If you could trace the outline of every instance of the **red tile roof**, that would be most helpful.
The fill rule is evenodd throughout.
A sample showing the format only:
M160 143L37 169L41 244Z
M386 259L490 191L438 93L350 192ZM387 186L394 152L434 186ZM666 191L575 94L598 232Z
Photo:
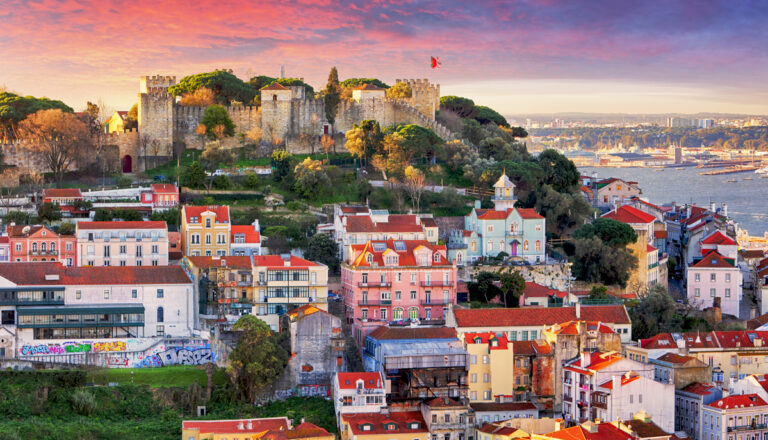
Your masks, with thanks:
M363 380L363 387L367 389L379 389L384 387L380 373L372 372L339 372L337 374L339 386L340 389L355 389L358 380Z
M425 240L376 240L361 244L351 244L352 256L357 255L351 266L356 267L369 267L375 264L382 268L386 266L385 254L396 254L398 257L398 267L407 267L420 266L417 260L415 251L424 248L428 250L429 261L430 267L451 267L452 263L448 260L446 246L444 245L434 245ZM402 242L405 246L405 250L398 250L395 246L395 242ZM378 246L383 246L383 250L378 251L374 248ZM368 262L368 255L371 255L371 262ZM437 254L437 260L434 259Z
M320 264L292 255L290 257L288 266L285 265L285 262L280 255L262 255L260 256L253 256L254 266L261 267L265 266L272 269L287 269L308 267L315 266L320 266Z
M197 217L197 223L202 223L201 215L203 212L210 211L215 213L215 223L229 223L229 206L187 206L184 206L183 210L187 223L192 223L191 218L193 217Z
M421 219L421 224L425 227L438 227L438 226L434 218L426 217L422 218Z
M133 230L138 229L163 229L167 230L166 221L87 221L85 222L77 222L76 226L79 231L79 229L88 230L115 229L129 229Z
M387 414L375 413L366 413L344 414L341 415L343 421L349 424L350 429L354 435L379 435L383 434L390 435L418 433L425 433L429 431L420 411L414 411L402 412L392 411ZM412 423L417 423L419 427L415 429L411 429ZM394 429L385 429L385 424L392 425ZM363 429L364 424L371 427L367 430Z
M747 394L743 395L732 395L710 403L707 405L710 407L722 410L748 407L767 406L766 402L757 394Z
M42 190L42 194L43 198L83 198L80 190L76 188L47 188Z
M223 256L219 257L209 256L188 256L187 258L195 267L202 269L208 269L214 267L243 268L252 269L252 262L250 256Z
M735 266L730 259L727 259L716 251L713 250L703 256L701 260L696 263L692 265L692 267L699 268L734 268Z
M597 424L595 432L590 432L581 425L546 434L546 437L551 438L565 440L631 440L632 436L610 423L601 423Z
M346 206L342 206L340 209L341 212L346 214L359 213L367 213L370 211L368 207L364 206L356 206L348 205Z
M559 307L555 308L541 307L527 307L525 308L466 309L454 309L453 312L457 322L457 326L461 328L470 327L502 327L525 326L546 326L564 322L577 320L575 307ZM581 306L581 319L591 321L599 321L610 324L631 324L630 319L624 306L618 305L611 305L607 306Z
M545 298L554 296L562 298L567 295L567 292L564 292L553 289L546 286L543 286L534 282L525 282L525 288L522 294L527 298Z
M654 222L656 219L655 217L638 209L628 205L623 205L605 214L601 217L612 219L623 223L632 224L645 224Z
M424 231L421 224L417 219L419 218L414 215L389 215L387 222L374 222L372 216L362 215L355 215L351 216L345 216L346 220L346 232L351 233L380 232L383 233L414 233Z
M688 356L681 355L672 352L668 352L661 356L656 359L659 361L668 363L681 365L696 359L692 357Z
M460 407L465 406L460 402L449 397L437 397L426 402L426 405L432 408L443 408Z
M262 90L289 90L291 89L277 82L275 82L261 89Z
M489 349L494 350L494 349L499 350L499 349L506 350L508 347L508 342L506 337L503 333L501 336L496 336L496 334L492 332L487 332L483 333L465 333L464 337L467 344L485 344L489 345ZM495 346L491 346L490 343L491 340L495 340L499 343Z
M578 335L580 332L581 326L583 323L585 331L597 331L603 334L615 334L615 332L608 326L597 321L569 321L569 322L558 324L549 329L552 333L566 335ZM556 329L557 325L560 328Z
M0 243L9 243L9 237L7 236L0 236Z
M327 437L336 438L326 430L309 422L303 422L294 428L284 432L285 437L288 439L299 439L323 437Z
M182 429L199 429L200 433L216 433L220 434L241 433L260 433L266 431L284 431L288 430L289 425L286 417L281 417L277 418L251 419L217 420L204 420L182 421ZM242 423L243 429L238 426ZM251 429L248 427L250 422Z
M544 217L539 214L532 208L515 208L519 214L523 219L544 219Z
M649 244L648 243L646 251L649 253L656 252L658 249L653 246Z
M639 379L640 376L635 373L634 375L629 375L628 378L626 374L621 376L621 385L622 387L626 385ZM602 388L613 390L613 381L609 380L598 386Z
M46 229L46 234L51 234L50 237L58 237L58 234L51 230L47 227L42 225L28 225L30 226L22 225L10 225L6 227L6 231L9 237L25 237L33 235L42 229ZM30 228L25 232L25 228Z
M234 238L235 234L244 234L245 238L245 243L251 244L260 243L261 240L259 231L256 231L252 225L231 225L231 243L235 244Z
M414 328L404 327L401 328L382 326L377 328L368 335L377 340L397 340L420 339L457 339L457 334L455 329L447 327L412 327Z
M599 371L623 359L623 356L615 352L609 352L605 353L599 352L591 352L589 365L586 367L582 367L581 357L567 365L570 367L581 370Z
M126 285L149 284L185 284L190 283L190 279L180 266L130 266L66 267L57 262L14 262L12 263L0 263L0 276L18 285ZM58 279L54 279L49 275L58 275Z
M377 91L382 91L386 89L384 89L375 85L367 83L360 86L358 86L352 89L353 90L358 90Z
M762 346L766 346L768 341L768 331L763 331L747 330L745 331L716 331L712 332L719 346L723 348L728 348L755 347L754 343L754 339L760 338Z
M476 214L478 219L483 220L501 220L506 219L508 215L507 211L500 211L492 209L476 209Z
M153 193L161 193L166 194L170 193L174 194L178 193L178 188L173 184L167 183L162 184L151 184L150 187Z
M716 386L709 384L696 382L691 384L690 384L682 389L681 391L699 395L708 395L712 393Z
M702 240L701 244L716 245L737 245L737 243L733 240L718 230L716 230L708 236Z
M536 345L535 341L528 340L526 341L509 341L513 348L514 355L525 355L532 356L537 354Z

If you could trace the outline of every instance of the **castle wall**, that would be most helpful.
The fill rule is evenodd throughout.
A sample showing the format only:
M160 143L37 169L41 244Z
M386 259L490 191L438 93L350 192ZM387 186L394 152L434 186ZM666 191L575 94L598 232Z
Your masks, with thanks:
M36 151L26 146L24 142L20 141L16 141L8 143L2 143L2 158L4 164L33 170L39 173L44 173L52 171L41 153Z
M397 79L395 83L402 82L406 83L411 87L412 93L412 97L406 100L406 103L415 108L425 116L431 120L435 119L435 113L439 108L440 102L440 88L439 84L432 84L426 79L404 79L406 80Z

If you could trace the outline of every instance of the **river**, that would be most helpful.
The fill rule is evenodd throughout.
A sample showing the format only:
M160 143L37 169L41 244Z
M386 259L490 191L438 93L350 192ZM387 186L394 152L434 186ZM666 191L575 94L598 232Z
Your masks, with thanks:
M579 169L582 175L590 176L594 170L599 178L614 177L637 182L642 191L641 197L657 205L674 202L679 204L695 203L699 206L707 206L714 201L719 208L725 202L728 206L728 213L743 229L747 229L751 235L763 235L764 231L768 231L768 179L761 178L753 172L706 176L699 175L700 172L714 170L691 167L681 168L663 168L661 172L651 168L621 168L583 167ZM735 183L726 182L735 179ZM742 180L746 177L753 180Z

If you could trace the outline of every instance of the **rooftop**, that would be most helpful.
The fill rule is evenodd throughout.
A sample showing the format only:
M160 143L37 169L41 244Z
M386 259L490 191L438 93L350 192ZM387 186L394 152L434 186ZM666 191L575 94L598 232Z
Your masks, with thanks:
M728 259L723 256L716 251L713 250L703 256L701 260L691 266L695 268L735 268L735 264L734 264L732 259Z
M481 328L536 326L547 326L579 319L614 324L630 324L631 322L626 310L623 305L608 305L606 306L580 306L580 317L576 317L576 307L559 307L555 308L543 307L509 308L477 309L453 309L458 328L483 327Z
M209 211L215 213L215 223L230 223L229 212L229 206L195 206L187 205L183 207L183 216L185 216L187 224L194 224L201 223L202 221L201 215L205 212ZM192 223L192 218L197 218L196 222Z
M348 423L353 435L371 435L382 434L390 436L401 434L428 433L429 431L420 411L397 412L393 411L385 414L379 413L365 413L341 414L342 421Z
M77 188L47 188L42 190L42 194L43 198L82 198L81 191Z
M766 402L757 394L745 394L743 395L732 395L710 403L707 406L721 410L735 409L739 408L763 406L767 406Z
M733 240L718 230L716 230L708 236L702 240L701 244L712 245L732 245L734 246L738 244Z
M165 221L87 221L85 222L77 222L76 227L79 230L125 229L129 229L133 230L138 229L162 229L167 230L167 226Z
M428 262L427 266L432 267L436 266L451 267L452 263L448 259L446 255L446 246L432 244L425 240L378 240L369 241L364 244L354 244L350 245L352 251L349 258L355 258L350 266L357 267L367 267L376 266L380 267L391 266L407 267L424 266L417 258L418 254L426 255ZM387 261L388 257L397 256L396 260Z
M288 430L288 420L285 416L275 418L251 419L217 420L204 420L182 421L182 429L199 429L201 434L206 433L255 433L273 430Z
M455 329L447 327L393 327L382 326L377 328L372 332L368 336L378 340L400 340L433 339L446 339L457 340L457 334Z
M655 217L643 211L628 205L623 205L603 215L602 217L611 219L628 224L644 224L653 223L656 219Z
M367 389L377 389L385 387L381 379L381 375L376 372L339 372L337 375L340 389L355 389L358 380L363 380L363 387Z
M98 266L66 267L57 262L15 262L13 263L0 263L0 276L17 285L24 286L47 285L137 285L146 284L150 285L165 284L187 284L191 282L181 266Z

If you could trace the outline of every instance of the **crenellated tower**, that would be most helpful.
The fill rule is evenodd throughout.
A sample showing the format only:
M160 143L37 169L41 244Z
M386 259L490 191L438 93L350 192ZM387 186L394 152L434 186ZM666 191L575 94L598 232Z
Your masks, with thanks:
M440 101L440 85L431 83L428 79L396 79L396 83L404 82L409 85L412 91L412 97L406 101L412 106L431 120L435 120L435 112L439 109Z
M172 146L174 138L174 97L170 94L168 88L176 84L176 76L141 76L138 111L138 127L140 135L147 135L151 142L156 142L160 144L159 155L166 156L172 155Z

